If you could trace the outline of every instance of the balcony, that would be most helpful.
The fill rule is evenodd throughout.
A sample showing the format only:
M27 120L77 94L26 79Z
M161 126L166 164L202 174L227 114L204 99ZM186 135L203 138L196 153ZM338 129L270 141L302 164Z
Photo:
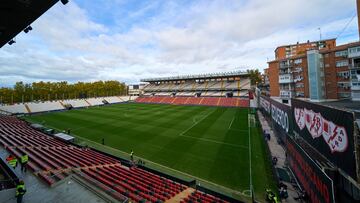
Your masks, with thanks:
M303 71L302 67L297 67L292 71L295 73L301 73Z
M349 69L360 69L360 64L349 64Z
M280 97L283 98L293 98L295 94L295 92L293 91L281 90L280 93Z
M284 75L279 75L279 83L281 84L288 83L292 83L294 82L293 78L291 74L282 74Z
M348 53L348 58L351 58L360 57L360 47L352 47L354 48L349 48Z
M288 63L280 63L279 67L281 68L279 69L287 69L292 67L292 64Z
M288 74L292 73L291 72L290 69L280 69L279 71L279 75Z
M293 81L296 82L298 82L303 81L303 77L301 76L296 76Z
M352 91L360 91L360 86L358 85L356 86L352 85L351 88Z

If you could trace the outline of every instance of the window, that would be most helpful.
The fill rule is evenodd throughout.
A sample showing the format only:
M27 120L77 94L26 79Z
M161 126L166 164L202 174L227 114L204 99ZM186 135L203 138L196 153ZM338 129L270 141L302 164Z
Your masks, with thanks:
M341 71L343 72L338 72L337 75L339 77L348 78L350 75L349 71Z
M348 51L346 50L342 51L335 52L335 57L347 57L348 53Z
M295 76L294 81L295 82L302 81L303 79L303 77L299 75L297 76Z
M329 57L329 54L325 54L324 56L325 58Z
M337 85L339 88L342 88L346 89L350 88L350 84L347 82L338 82Z
M330 67L330 64L325 64L326 69L327 68Z
M348 60L343 60L339 61L336 61L336 67L341 67L348 66Z
M353 53L360 52L360 47L354 47L349 49L349 53Z
M304 84L302 83L296 83L296 88L303 88L304 86Z
M302 63L302 59L296 59L295 61L294 59L294 64L298 64Z
M338 96L341 98L346 98L350 97L350 93L338 93Z
M295 67L293 71L294 73L298 73L302 72L302 67L297 67L296 68Z

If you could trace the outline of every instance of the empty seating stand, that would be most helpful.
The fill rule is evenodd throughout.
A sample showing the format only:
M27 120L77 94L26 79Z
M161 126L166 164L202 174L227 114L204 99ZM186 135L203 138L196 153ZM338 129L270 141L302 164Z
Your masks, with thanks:
M29 162L27 167L33 171L36 175L49 185L52 185L71 174L76 174L80 176L90 184L97 186L118 200L123 200L125 196L135 202L165 202L185 190L187 186L181 184L142 169L135 167L129 168L122 165L118 160L111 157L87 148L83 148L71 145L44 134L30 127L27 123L12 116L0 116L0 144L4 146L11 154L20 157L26 153L29 157ZM177 98L170 97L165 99L161 98L166 102L174 102ZM186 101L179 99L183 102Z
M218 97L173 97L157 96L153 96L151 97L138 97L135 101L139 103L156 103L165 104L186 105L196 105L213 106L234 107L249 107L249 99L232 97L234 98Z
M204 203L226 203L228 202L221 199L205 193L198 191L196 191L194 192L186 198L185 198L180 202L183 203L197 203L195 202Z

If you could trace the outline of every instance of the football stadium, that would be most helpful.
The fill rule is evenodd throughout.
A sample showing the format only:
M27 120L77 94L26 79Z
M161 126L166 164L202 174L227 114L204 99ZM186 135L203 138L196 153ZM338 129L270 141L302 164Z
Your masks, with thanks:
M142 1L115 1L89 2L81 0L17 0L3 0L0 6L0 203L77 202L172 203L309 202L319 203L360 202L360 14L360 0L351 3L339 1L309 3L295 0L287 3L256 1ZM321 39L282 45L294 39L288 33L299 33L299 25L304 36L317 39L311 31L320 23L326 32L316 27ZM240 63L256 63L257 58L265 59L268 55L275 58L267 61L267 68L260 69L247 67L229 68ZM286 22L263 13L286 10L285 17L301 20L296 26L292 23L285 29ZM320 9L335 10L339 13L318 15ZM269 27L284 29L285 33L263 28L263 21ZM255 30L263 37L256 37ZM303 11L309 16L303 19ZM270 24L270 18L278 23Z
M123 201L129 198L134 201L185 201L205 195L204 202L208 195L208 201L224 201L228 202L249 201L252 197L265 198L265 188L276 188L261 128L257 121L254 109L249 106L255 102L251 92L249 75L245 72L224 73L182 76L165 78L143 79L149 83L144 87L142 96L115 96L80 99L69 99L37 103L27 102L16 105L7 105L0 108L2 112L23 115L18 119L11 117L3 117L5 129L19 128L12 134L20 137L13 137L5 132L1 139L3 146L18 157L28 154L30 161L28 166L51 187L69 176L76 175L86 179L90 184L95 182L105 188L117 200ZM131 172L134 164L151 175L165 174L166 180L171 182L156 189L151 181L147 184L140 183L138 179L131 179L131 175L121 177L128 180L128 185L114 187L112 181L116 180L112 176L125 170ZM96 152L100 154L98 159L82 159L82 153L88 153L87 157ZM204 192L194 192L194 187L205 187ZM49 142L45 141L47 135L56 136ZM41 131L29 130L29 125ZM22 130L30 132L18 135ZM36 147L36 151L27 147ZM73 156L67 157L70 152ZM180 199L184 194L186 198Z

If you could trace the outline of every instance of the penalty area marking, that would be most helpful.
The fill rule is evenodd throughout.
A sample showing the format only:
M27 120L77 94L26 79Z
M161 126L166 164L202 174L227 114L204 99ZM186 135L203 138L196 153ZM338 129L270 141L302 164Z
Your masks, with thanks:
M180 135L184 135L185 134L191 129L206 118L211 114L216 111L214 110L204 116L203 118L196 122L187 129L179 134Z
M235 116L234 116L228 128L229 129L231 129L231 127L235 118Z

